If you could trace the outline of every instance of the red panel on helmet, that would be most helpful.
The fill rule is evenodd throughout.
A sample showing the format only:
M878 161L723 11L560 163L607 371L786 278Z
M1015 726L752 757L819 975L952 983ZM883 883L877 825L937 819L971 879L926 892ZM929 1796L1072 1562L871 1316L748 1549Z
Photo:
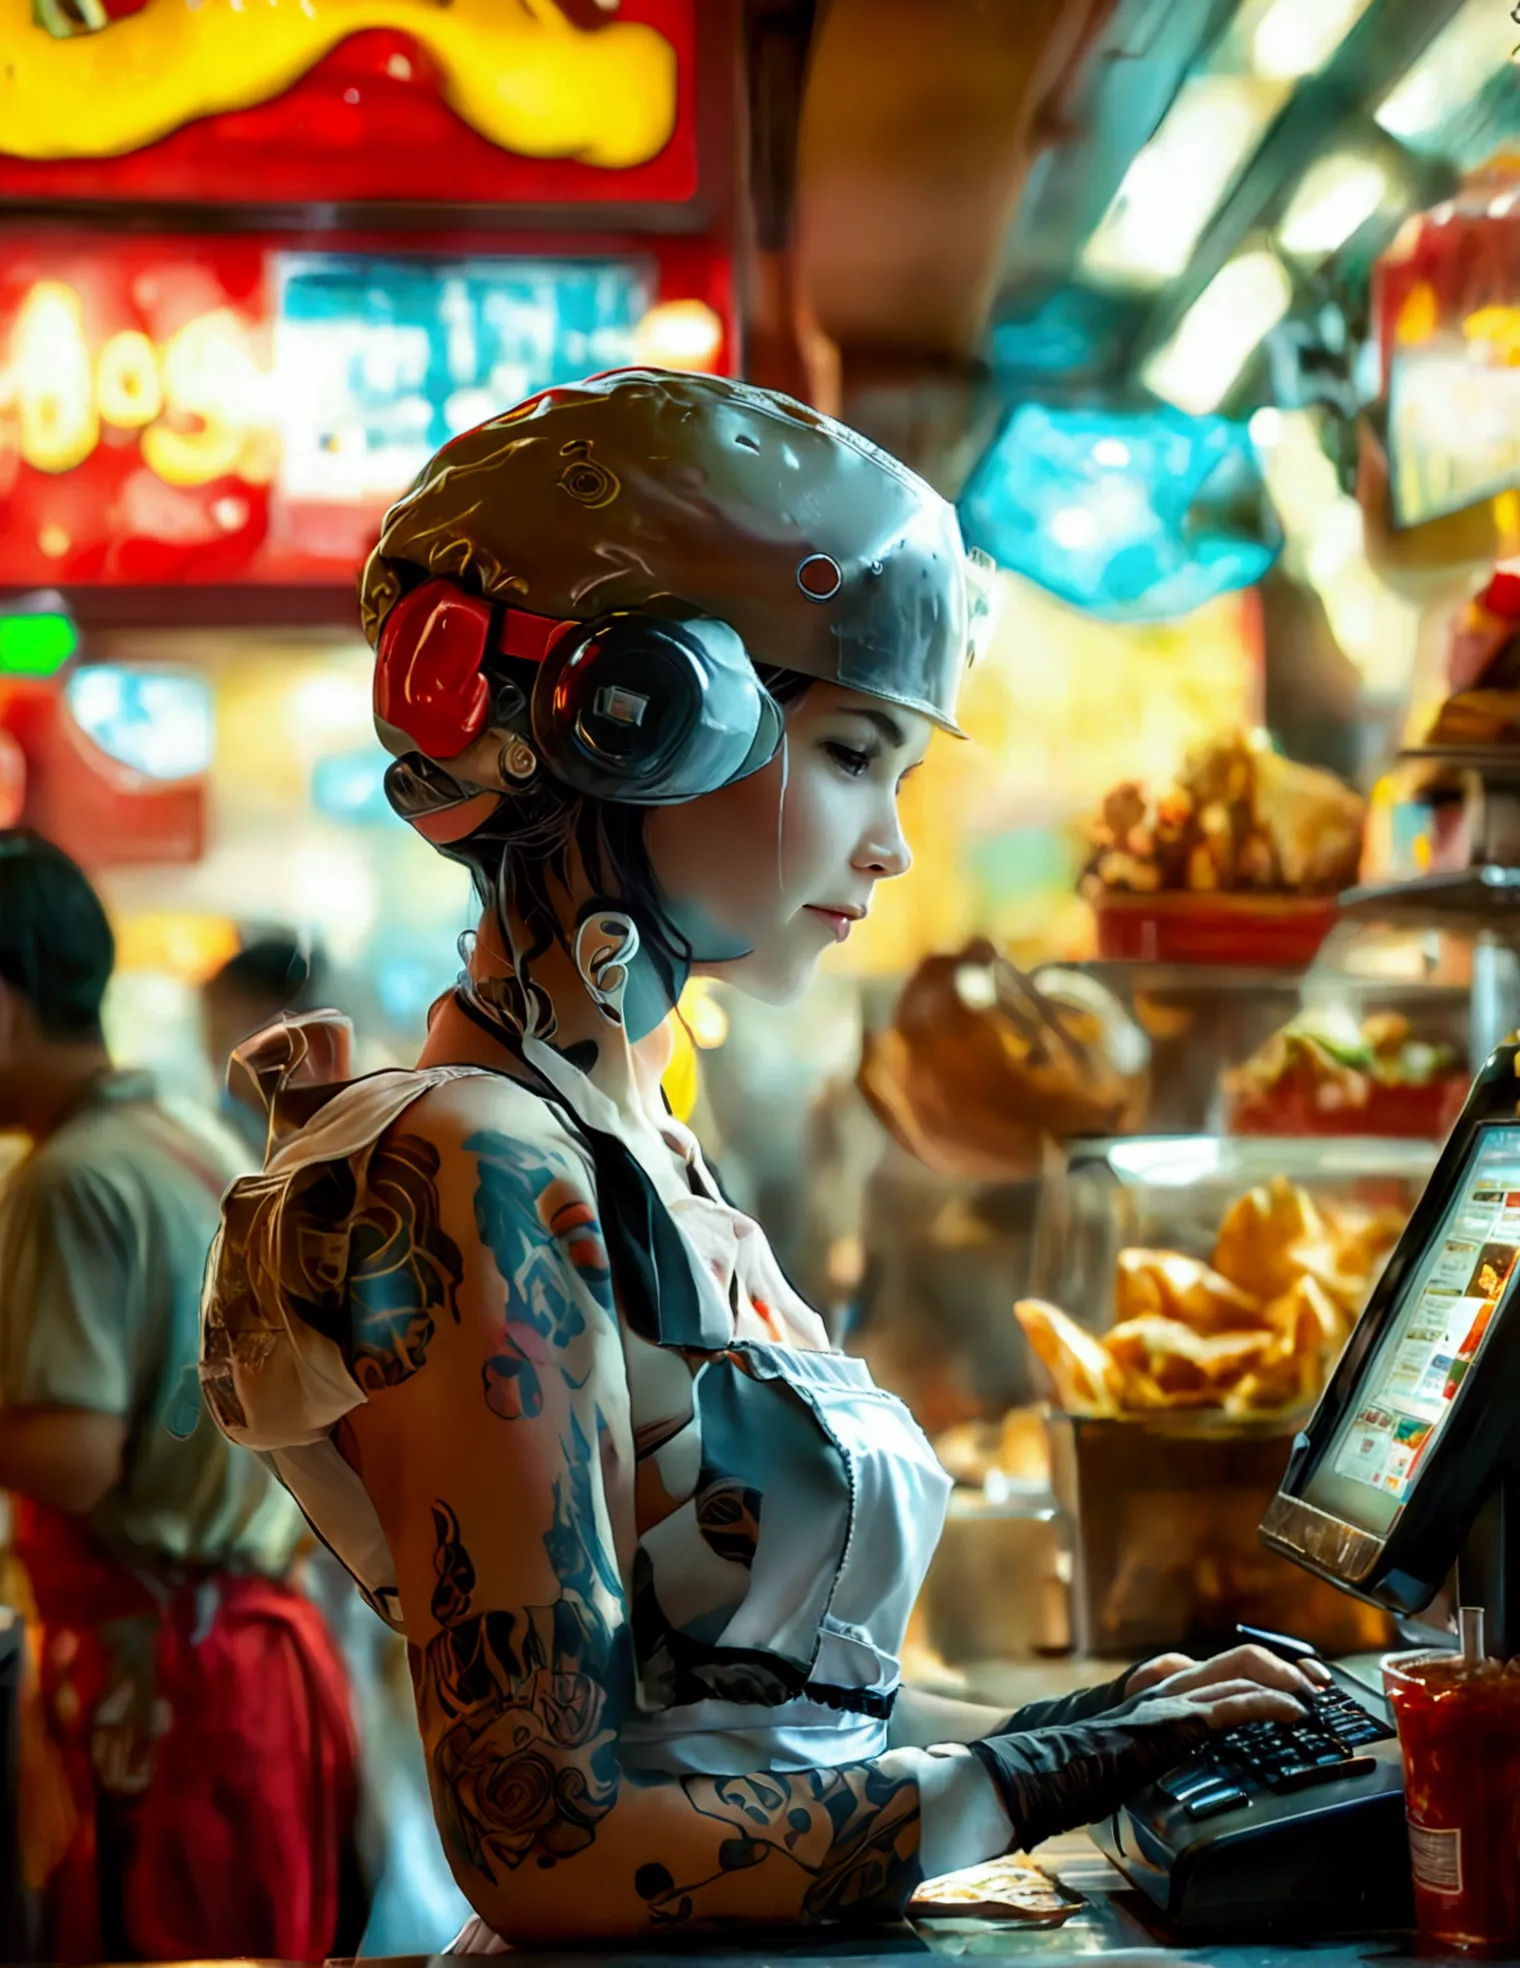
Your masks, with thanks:
M396 603L386 617L379 638L374 688L375 716L405 733L427 757L445 761L463 752L487 724L491 691L483 670L492 624L492 605L442 579L429 580Z

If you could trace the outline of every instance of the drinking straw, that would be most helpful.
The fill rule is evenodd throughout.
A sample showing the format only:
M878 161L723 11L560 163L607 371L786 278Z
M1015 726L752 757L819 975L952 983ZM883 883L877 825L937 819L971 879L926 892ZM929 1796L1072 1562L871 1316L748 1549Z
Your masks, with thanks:
M1484 1609L1480 1606L1461 1606L1459 1610L1460 1651L1463 1665L1467 1667L1477 1667L1484 1658Z

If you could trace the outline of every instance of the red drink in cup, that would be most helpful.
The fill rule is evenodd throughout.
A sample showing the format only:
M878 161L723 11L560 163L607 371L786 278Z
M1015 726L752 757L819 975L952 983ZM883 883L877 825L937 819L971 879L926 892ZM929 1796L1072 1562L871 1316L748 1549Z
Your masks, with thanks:
M1387 1656L1383 1663L1384 1687L1394 1711L1402 1753L1417 1922L1421 1933L1444 1943L1480 1947L1510 1946L1520 1941L1520 1661L1509 1666L1485 1659L1469 1665L1457 1654L1424 1653Z

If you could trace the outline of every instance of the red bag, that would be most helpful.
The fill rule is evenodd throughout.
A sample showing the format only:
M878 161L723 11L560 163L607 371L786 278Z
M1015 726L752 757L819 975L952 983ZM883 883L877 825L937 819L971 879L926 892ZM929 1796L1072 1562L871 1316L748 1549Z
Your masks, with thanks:
M319 1962L331 1952L338 1927L345 1855L351 1846L358 1801L357 1748L345 1669L320 1612L290 1585L264 1578L217 1575L166 1590L132 1574L97 1550L77 1520L17 1500L16 1554L28 1573L43 1626L41 1692L47 1723L64 1756L81 1822L72 1847L48 1886L50 1958L64 1963L101 1961L113 1939L146 1960L261 1958Z

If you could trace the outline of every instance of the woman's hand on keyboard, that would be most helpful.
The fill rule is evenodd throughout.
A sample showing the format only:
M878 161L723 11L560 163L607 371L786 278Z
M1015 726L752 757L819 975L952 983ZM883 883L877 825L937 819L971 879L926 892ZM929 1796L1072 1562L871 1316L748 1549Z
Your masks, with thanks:
M1213 1733L1255 1721L1302 1723L1306 1710L1295 1693L1251 1679L1213 1680L1187 1691L1172 1692L1169 1681L1095 1720L1000 1733L968 1745L990 1777L1012 1828L1012 1845L1029 1851L1047 1837L1100 1819L1194 1752ZM1172 1679L1188 1679L1197 1665Z
M1196 1717L1212 1731L1221 1731L1260 1721L1294 1724L1304 1722L1308 1709L1299 1692L1245 1678L1211 1682L1190 1690L1177 1689L1168 1681L1116 1713L1141 1724L1160 1727L1172 1721L1181 1723Z
M1312 1658L1296 1666L1259 1645L1241 1645L1201 1662L1179 1652L1162 1655L1132 1670L1124 1683L1126 1699L1150 1693L1173 1695L1193 1694L1231 1682L1247 1682L1305 1698L1329 1685L1330 1673L1323 1663Z

